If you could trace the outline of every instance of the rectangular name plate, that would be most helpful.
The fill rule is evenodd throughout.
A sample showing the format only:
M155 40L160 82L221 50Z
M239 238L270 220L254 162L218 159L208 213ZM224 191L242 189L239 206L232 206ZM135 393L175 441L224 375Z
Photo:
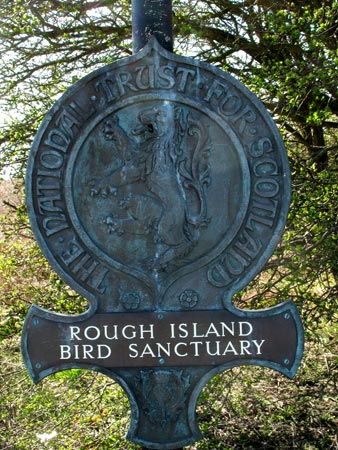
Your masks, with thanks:
M253 312L240 312L225 310L218 311L117 313L109 314L96 314L85 320L74 319L70 322L71 317L53 315L46 318L44 312L38 308L33 308L26 320L23 336L23 348L26 364L33 379L37 381L53 372L73 367L107 368L206 366L254 364L269 366L291 376L298 365L297 356L300 348L298 322L292 302L287 302L269 310Z

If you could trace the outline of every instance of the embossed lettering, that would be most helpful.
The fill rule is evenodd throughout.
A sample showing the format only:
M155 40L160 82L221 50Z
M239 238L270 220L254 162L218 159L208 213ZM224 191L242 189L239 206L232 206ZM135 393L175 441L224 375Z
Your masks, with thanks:
M254 187L254 192L258 195L262 197L267 197L269 198L274 197L278 194L279 190L279 184L277 180L270 178L263 178L255 182Z
M61 258L64 263L68 266L70 266L79 256L85 252L85 251L80 245L74 237L68 244L68 250L63 253L62 252Z
M229 341L223 353L223 355L226 355L228 353L232 353L234 355L238 355L238 353L235 348L232 342L230 341Z
M74 133L73 128L75 126L79 127L80 126L82 121L77 117L76 117L74 113L76 108L78 108L76 104L74 102L69 105L73 108L72 109L68 108L65 108L57 119L56 124L60 129L65 134L71 139L74 137Z
M194 346L194 355L195 357L200 356L199 352L200 350L200 346L204 344L203 343L202 341L192 341L194 342L190 342L190 344L193 348Z
M72 272L78 276L80 280L86 283L100 293L105 293L106 286L102 286L103 281L109 271L105 266L103 266L89 254L85 252L84 248L79 244L75 237L68 242L68 249L61 254L61 260L69 267Z
M84 333L84 337L89 340L97 340L99 337L101 333L99 328L95 326L89 326L85 328Z
M107 103L110 103L117 99L113 92L114 82L115 81L108 77L106 78L101 80L96 83L95 86L96 91L99 92L102 90L105 99Z
M110 357L112 352L111 353L111 348L107 345L103 344L99 344L98 346L97 344L97 359L106 359ZM107 351L106 352L104 355L103 350Z
M160 66L158 69L158 76L159 80L158 85L159 88L168 89L172 89L175 85L174 68L171 66L168 65L164 66Z
M272 144L271 140L267 137L262 137L257 143L253 143L250 148L250 154L255 158L263 156L265 153L269 153L273 151L274 150Z
M220 261L208 270L207 278L210 283L211 284L216 287L224 287L228 285L232 280L232 279L227 271L225 270L224 265L224 259L221 259Z
M60 179L58 178L59 172L57 172L54 177L49 176L45 178L39 176L37 180L37 193L38 197L37 199L38 209L40 214L45 214L49 212L63 212L62 208L54 203L61 200L61 196L60 193L54 193L60 190ZM38 171L38 173L40 176L43 171Z
M56 170L61 168L63 164L64 160L63 155L58 152L54 150L49 149L41 153L40 158L40 162L42 166L46 169L54 169Z
M243 134L246 128L247 124L254 123L257 118L256 114L255 113L249 105L245 105L244 109L238 112L231 120L234 123L238 123L238 129L241 135L242 134Z
M221 97L224 93L228 91L228 86L223 83L222 83L216 79L214 79L214 80L210 87L209 88L204 100L209 103L214 95L217 99Z
M219 105L219 113L225 116L231 116L235 114L240 110L242 106L242 102L241 98L227 91L225 94L225 96ZM233 119L232 121L234 122L239 119L241 115L238 117Z
M257 350L257 355L263 354L262 353L261 348L263 344L265 341L266 340L262 339L259 344L257 341L258 340L252 340L252 343L256 346Z
M278 167L276 161L271 158L264 158L261 160L259 160L254 163L253 167L253 171L255 175L259 177L261 176L274 175L278 175Z
M91 279L89 284L99 292L103 294L106 290L106 286L102 285L105 278L109 271L109 269L102 265L99 265L95 271L92 275Z
M229 335L234 336L237 328L239 336L246 336L252 333L252 327L250 323L241 321L237 322L233 321L229 323L221 322L215 323L211 322L207 327L203 324L197 322L193 322L190 326L188 323L170 324L170 337L173 339L182 338L180 339L186 338L190 336L195 339L195 338L199 338L208 337L213 335L217 337L224 337Z
M262 247L262 243L250 235L247 228L245 228L233 246L218 263L213 266L208 272L208 281L213 285L217 287L223 287L229 284L233 279L233 277L240 275L244 272L245 268L249 266L254 258L256 258Z
M45 214L45 215L51 212L53 213L58 212L63 212L62 208L56 204L56 202L61 200L61 198L60 194L55 194L57 195L51 195L41 196L37 198L38 210L40 214Z
M149 89L154 89L155 87L155 66L153 65L150 65L146 66L142 66L138 67L135 69L137 74L135 80L135 81L137 88L142 90Z
M241 235L234 245L234 247L241 251L242 253L252 259L256 257L261 249L262 247L261 243L256 241L248 232L245 228Z
M64 214L60 214L57 216L53 216L45 217L42 222L42 225L47 237L49 237L61 231L69 228L69 224L68 223L65 215Z
M234 249L236 248L231 248L225 257L225 265L228 270L232 275L236 276L241 274L248 265L249 267L250 261L242 256L239 252Z
M72 355L71 352L71 347L68 345L60 345L60 359L62 360L66 359L70 359Z
M125 95L126 91L126 87L132 91L137 91L137 88L131 83L132 79L132 76L130 72L119 72L116 77L117 87L118 87L119 95L121 96Z
M278 206L277 200L269 199L265 199L265 201L259 200L253 200L252 208L248 217L246 228L251 231L257 228L254 224L255 223L261 224L267 226L271 228L273 224L276 214L277 208L277 204Z
M60 189L60 187L61 171L57 171L47 170L38 169L37 174L38 178L37 183L38 189L38 194L39 192L40 186L41 184L41 189ZM48 181L46 183L46 177ZM52 178L52 181L50 181L50 178Z
M247 125L255 122L257 118L256 114L248 104L243 104L243 99L238 94L231 90L226 84L222 83L215 79L209 88L204 100L210 102L214 97L218 100L218 104L216 104L218 113L224 117L231 117L231 123L237 123L237 129L240 134L243 134L246 129ZM251 128L250 132L255 134L255 128Z
M206 350L207 354L211 356L215 356L220 355L220 341L217 341L213 342L213 343L216 348L217 349L213 352L212 353L210 346L211 348L211 343L210 341L206 341Z
M182 74L178 83L177 90L179 92L184 92L189 78L192 80L194 79L196 75L196 71L194 70L189 69L181 67L178 67L176 73L177 75Z
M45 145L65 153L66 152L71 139L69 135L59 129L55 128L51 130L50 130L48 134L47 138L44 143Z
M264 339L257 340L256 335L257 331L251 321L236 320L228 321L212 321L173 323L165 321L160 323L144 325L141 321L132 324L130 318L118 323L90 322L84 326L80 323L68 326L68 336L63 334L64 345L59 345L60 353L60 359L105 359L114 354L118 345L123 350L123 358L146 360L163 357L165 362L170 362L172 358L190 358L233 355L261 355ZM182 340L178 340L182 329L188 332ZM171 330L171 340L167 341L167 331ZM202 339L196 340L197 336ZM184 325L183 329L180 325Z
M99 263L95 260L87 253L80 258L72 268L72 271L76 274L78 274L81 281L87 281L91 274L92 274Z

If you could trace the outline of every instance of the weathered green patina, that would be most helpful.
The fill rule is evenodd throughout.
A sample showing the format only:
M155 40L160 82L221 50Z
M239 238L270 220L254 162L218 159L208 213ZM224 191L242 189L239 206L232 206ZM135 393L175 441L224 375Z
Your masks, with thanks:
M29 373L35 382L56 371L77 367L100 371L119 382L128 394L131 404L131 426L127 437L146 448L173 449L187 445L202 437L196 424L195 407L199 393L207 381L217 373L239 365L260 365L272 368L292 378L300 363L303 346L303 332L300 318L292 300L263 311L242 311L233 306L231 298L261 270L278 243L286 220L290 198L290 178L286 152L276 126L259 100L234 78L208 64L172 54L172 34L168 30L168 3L150 1L133 3L135 10L147 11L147 18L134 22L134 55L97 70L79 81L65 93L46 116L33 143L26 178L27 205L34 234L48 261L70 286L89 300L88 312L78 316L57 315L33 305L26 319L22 339L23 354ZM154 14L154 3L167 19ZM165 43L166 49L159 44L157 38Z

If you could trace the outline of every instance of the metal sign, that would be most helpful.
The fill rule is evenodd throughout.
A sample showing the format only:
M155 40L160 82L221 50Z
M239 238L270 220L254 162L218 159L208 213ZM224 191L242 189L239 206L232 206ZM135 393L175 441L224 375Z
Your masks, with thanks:
M26 320L22 338L24 359L31 376L36 381L53 372L71 367L84 367L100 371L119 381L126 390L132 403L132 421L128 438L148 448L171 449L190 444L201 437L195 422L195 403L201 389L214 374L236 365L255 364L271 367L292 378L301 360L303 340L301 321L294 304L290 301L271 309L256 312L239 310L232 305L231 298L261 270L279 241L286 219L290 197L290 181L286 152L276 127L261 103L239 82L227 74L202 62L175 55L165 50L153 39L137 54L95 71L70 88L47 115L34 141L27 170L27 203L32 227L39 244L50 263L69 285L89 300L89 311L76 317L55 314L33 306Z
M274 123L258 100L238 82L225 73L198 61L176 56L162 49L153 41L136 55L100 69L86 77L70 89L47 115L34 141L27 171L27 201L32 227L40 245L52 265L74 289L86 296L92 302L98 300L100 311L110 312L163 309L220 309L229 304L233 294L243 287L260 271L279 241L287 215L290 193L289 172L285 149Z
M31 309L27 323L29 327L27 349L31 366L30 372L36 382L56 371L73 367L96 366L98 370L105 368L155 367L230 366L241 364L255 364L273 368L288 376L292 376L299 362L297 352L297 324L294 319L295 311L294 307L290 301L281 307L268 309L263 316L261 312L239 313L227 311L190 311L183 314L175 312L95 314L88 319L70 323L45 317L40 310Z

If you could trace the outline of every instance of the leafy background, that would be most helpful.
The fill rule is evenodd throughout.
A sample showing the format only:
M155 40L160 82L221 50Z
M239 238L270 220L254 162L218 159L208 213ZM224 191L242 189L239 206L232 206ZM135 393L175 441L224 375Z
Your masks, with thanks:
M282 241L262 272L233 300L238 306L252 309L271 306L292 296L302 316L306 338L304 358L295 379L291 381L265 368L236 368L214 378L203 390L197 408L200 427L206 438L189 449L338 449L338 422L337 399L338 367L338 183L337 145L338 137L338 2L331 0L312 0L308 2L269 0L173 0L175 52L201 59L228 71L258 95L277 123L288 151L292 175L293 193L288 222ZM0 287L0 449L137 449L135 445L123 439L129 424L129 406L125 394L115 382L99 374L75 370L53 375L36 386L32 384L22 363L20 348L20 336L24 318L31 303L64 313L76 313L85 309L86 301L66 286L47 264L32 236L28 222L22 183L30 145L42 118L58 97L74 82L94 69L131 53L131 3L126 0L0 0L0 98L2 126L0 132L0 168L14 180L1 182Z

